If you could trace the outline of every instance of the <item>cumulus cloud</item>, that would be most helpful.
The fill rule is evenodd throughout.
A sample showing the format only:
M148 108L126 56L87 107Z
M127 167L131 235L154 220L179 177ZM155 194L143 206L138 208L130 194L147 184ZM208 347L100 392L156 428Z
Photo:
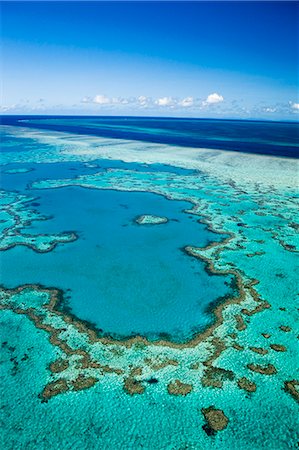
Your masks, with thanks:
M110 98L105 96L106 95L96 95L93 99L93 101L94 103L102 105L111 103L111 99Z
M213 93L209 95L208 96L206 99L203 103L203 105L205 105L216 104L224 101L224 100L223 96L218 94L219 93Z
M4 112L13 111L19 106L15 104L13 104L8 106L4 105L2 106L1 104L0 106L0 112Z
M92 98L90 97L86 96L80 101L83 103L92 103Z
M277 111L277 108L273 107L266 107L264 110L264 111L269 113L273 113Z
M143 109L148 108L152 108L156 106L163 108L179 109L184 108L196 107L200 109L202 107L207 105L220 103L224 100L223 96L217 93L213 93L208 96L206 100L202 101L191 96L181 98L177 98L169 96L160 97L155 99L144 95L141 95L137 97L121 98L123 97L110 97L103 94L98 94L93 97L85 96L81 101L81 103L85 103L97 105L105 107L113 107L127 105L138 107Z
M194 102L194 98L192 97L187 97L183 99L179 102L178 101L178 105L184 107L188 107L193 106Z
M82 99L81 102L84 103L90 103L94 104L107 106L116 105L125 105L129 103L129 100L125 98L117 97L113 97L111 98L105 95L101 94L97 94L96 96L92 97L87 96Z
M150 102L150 99L147 97L142 95L138 97L137 100L138 105L142 107L146 107L149 106Z
M27 100L20 100L20 102L15 104L7 105L0 105L0 112L3 113L7 113L12 112L10 113L28 112L43 111L46 109L46 105L44 104L44 100L38 100L34 103L30 104L31 103Z
M102 94L98 94L94 97L86 96L80 101L83 103L93 104L102 106L107 107L107 106L112 107L118 105L118 106L127 105L135 106L143 108L148 108L152 107L156 105L163 107L174 107L178 102L174 98L165 96L154 100L150 97L143 95L136 97L123 98L121 97L109 97ZM182 106L187 106L191 105L193 101L193 97L189 97L182 100L181 103Z
M164 97L157 99L155 102L156 105L161 106L171 106L175 103L172 97Z
M295 110L299 110L299 103L291 103L291 108Z
M116 101L116 103L123 104L121 105L126 105L130 103L129 99L123 98L117 98Z

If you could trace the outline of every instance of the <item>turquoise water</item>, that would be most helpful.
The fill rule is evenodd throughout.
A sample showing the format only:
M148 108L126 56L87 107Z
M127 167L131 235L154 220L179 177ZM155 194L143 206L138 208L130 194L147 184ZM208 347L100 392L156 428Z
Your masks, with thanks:
M277 394L277 384L264 384L264 396L253 405L252 396L246 396L239 390L229 389L229 396L220 390L198 390L188 397L173 397L161 388L160 384L153 385L144 395L132 397L122 392L121 384L115 376L111 379L103 377L98 385L88 390L57 396L47 403L41 403L37 396L50 377L44 369L56 356L44 333L38 331L26 318L7 312L2 315L1 326L11 346L15 347L14 353L4 348L1 353L3 359L1 385L5 387L5 401L2 395L3 409L6 419L2 443L3 448L56 448L133 449L137 448L158 449L162 448L171 449L189 448L193 449L220 448L242 449L281 448L296 448L292 443L297 423L296 416L297 412L296 403L290 398L281 399L283 392ZM202 429L204 421L199 410L207 404L224 405L235 425L213 437L209 437ZM17 356L19 364L17 374L11 375L13 365L9 358ZM273 416L277 418L275 429L273 429ZM25 354L29 354L29 359L21 361ZM272 430L275 436L270 434L268 430Z
M297 161L250 155L242 163L246 164L248 176L244 178L244 167L238 167L238 156L230 156L228 165L211 151L202 156L193 149L194 158L182 163L184 149L144 142L132 142L84 135L5 127L6 139L2 142L0 239L1 259L1 405L2 449L139 449L276 450L296 448L298 437L298 311L297 307L298 269L298 197L292 171ZM202 408L214 407L226 417L227 423L215 430L205 419ZM145 214L167 217L168 223L139 225L135 219ZM263 177L258 180L251 167L264 166ZM185 388L174 392L172 387L177 379ZM144 164L149 151L157 162ZM252 389L241 387L244 379L251 383ZM164 155L177 153L168 164ZM64 360L63 368L52 364ZM280 145L289 144L282 135ZM98 149L104 149L105 158L100 156ZM62 390L54 392L55 382Z

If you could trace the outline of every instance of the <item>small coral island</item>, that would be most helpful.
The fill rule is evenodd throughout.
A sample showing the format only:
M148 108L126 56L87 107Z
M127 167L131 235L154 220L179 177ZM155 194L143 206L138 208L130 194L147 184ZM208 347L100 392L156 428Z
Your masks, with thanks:
M165 217L158 216L147 214L139 216L135 219L135 221L136 223L140 225L155 225L164 224L168 222L168 219Z

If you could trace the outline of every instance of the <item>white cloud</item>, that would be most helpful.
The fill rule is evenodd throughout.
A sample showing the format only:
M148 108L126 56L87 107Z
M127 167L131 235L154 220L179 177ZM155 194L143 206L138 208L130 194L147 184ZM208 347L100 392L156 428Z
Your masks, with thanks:
M155 103L156 104L160 106L173 106L175 102L174 101L172 97L163 97L156 100Z
M224 100L223 96L218 94L219 93L214 93L209 95L208 95L207 99L203 102L203 105L216 104L224 101Z
M83 103L92 103L92 98L87 96L85 97L80 101Z
M112 100L108 97L107 96L98 94L93 98L93 102L97 104L104 105L106 105L112 102Z
M117 103L124 105L126 105L130 103L128 99L124 98L118 98L117 101Z
M291 105L292 109L297 110L299 110L299 103L291 103Z
M114 105L123 104L124 100L125 101L127 100L120 98L122 97L114 97L110 99L110 98L103 96L105 101L106 98L109 101L106 103L101 103L104 104L110 104Z
M205 106L209 104L215 104L223 101L224 100L222 96L216 93L208 95L207 99L200 104L198 100L191 96L185 97L180 99L169 96L166 96L155 99L155 100L150 97L143 95L136 97L125 98L121 97L109 97L102 94L98 94L93 97L88 96L84 97L81 101L83 103L87 103L99 105L104 106L109 106L113 107L118 105L119 106L126 105L137 106L143 108L151 108L156 105L160 107L173 109L174 107L188 108L192 106L200 108L201 105Z
M150 99L148 97L140 95L137 99L138 104L143 107L147 107L150 101Z
M265 110L265 112L273 113L277 111L277 108L273 107L266 107Z
M192 97L187 97L183 99L178 103L178 104L183 107L189 107L193 105L194 103L194 98Z
M0 111L2 112L13 111L19 106L15 104L11 104L13 105L7 106L3 105L2 107L0 104Z
M81 101L83 103L92 103L94 104L107 106L110 105L124 105L129 103L129 100L125 98L117 97L113 97L111 98L105 95L99 94L98 94L93 98L89 96L84 97Z

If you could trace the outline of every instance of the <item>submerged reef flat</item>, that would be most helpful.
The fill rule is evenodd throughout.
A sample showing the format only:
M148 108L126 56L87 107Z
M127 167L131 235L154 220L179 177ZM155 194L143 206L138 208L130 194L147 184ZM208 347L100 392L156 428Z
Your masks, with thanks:
M19 168L8 169L4 170L5 175L6 174L16 174L20 173L18 174L26 173L30 172L32 169L27 168L23 168L21 167Z
M16 140L25 137L34 143L26 151L27 162L38 164L71 161L94 162L94 172L59 178L31 179L27 194L74 187L89 190L153 193L173 201L188 201L190 206L183 212L203 225L216 237L203 247L187 241L179 251L194 262L201 261L210 277L230 276L234 286L233 293L211 304L214 321L179 343L165 335L158 339L151 339L140 334L120 339L106 333L73 313L70 302L66 302L67 293L56 287L31 283L8 286L4 278L0 294L3 360L1 374L3 379L1 400L6 414L3 448L14 448L17 441L23 448L35 446L51 448L138 448L263 450L294 449L298 438L298 318L297 297L298 199L294 179L294 160L197 149L177 151L164 145L80 136L4 127ZM13 212L9 228L16 226L14 213L26 227L26 214L32 213L31 222L37 213L30 211L30 200L22 194L5 191L3 195L5 207ZM111 169L97 170L100 158L111 158ZM22 152L9 154L13 163L24 164ZM137 164L136 168L117 166L118 159ZM177 172L173 166L194 169L191 173ZM35 148L34 141L46 147L42 153ZM161 171L151 164L168 164ZM140 170L137 163L148 163L148 168ZM148 232L157 227L134 227ZM157 210L157 218L171 217ZM7 223L1 232L5 239ZM2 250L11 251L7 244Z
M148 214L144 214L146 215L142 215L136 218L136 223L140 225L156 225L163 224L168 222L168 219L165 217L156 216Z
M256 183L264 187L275 186L297 188L297 161L291 158L286 158L250 154L201 148L189 148L172 145L156 144L147 142L105 138L76 134L12 126L2 125L1 130L5 136L11 139L21 139L26 152L16 152L2 153L1 158L2 164L31 162L32 163L49 163L69 161L80 161L89 163L103 159L124 161L128 163L135 162L149 165L154 164L169 165L169 166L202 171L226 183L230 181L239 185L248 184L252 186ZM40 151L42 145L44 151Z

